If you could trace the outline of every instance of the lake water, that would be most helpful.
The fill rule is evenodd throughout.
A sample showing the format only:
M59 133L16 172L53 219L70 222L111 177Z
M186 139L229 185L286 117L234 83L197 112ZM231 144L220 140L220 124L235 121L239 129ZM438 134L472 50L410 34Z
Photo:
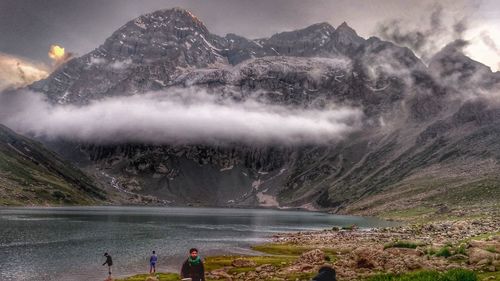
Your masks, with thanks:
M107 251L112 255L114 263L114 276L124 276L136 273L146 273L148 269L148 258L152 250L156 250L159 257L158 271L173 271L177 272L189 248L198 247L201 256L225 253L252 254L249 245L266 242L274 233L295 231L316 230L353 224L366 228L387 226L391 223L371 218L332 215L310 212L256 209L184 208L124 207L66 207L62 208L0 208L0 281L19 280L41 281L50 280L78 281L103 280L107 277L107 269L101 265L104 261L103 253Z

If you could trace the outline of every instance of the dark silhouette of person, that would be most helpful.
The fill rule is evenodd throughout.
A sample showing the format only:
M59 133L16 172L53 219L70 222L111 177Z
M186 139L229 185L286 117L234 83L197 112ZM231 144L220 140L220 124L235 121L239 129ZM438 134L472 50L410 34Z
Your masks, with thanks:
M103 265L108 265L108 272L111 277L112 271L112 267L113 263L111 255L110 256L107 252L105 253L104 254L105 258L106 256L106 261L101 265L105 266Z
M203 261L201 259L198 255L198 250L195 248L193 248L189 250L189 254L190 254L186 261L183 264L181 270L181 277L184 278L190 278L194 281L205 281L205 273Z
M318 275L317 275L311 280L314 281L336 281L336 273L334 269L330 266L324 266L319 269Z

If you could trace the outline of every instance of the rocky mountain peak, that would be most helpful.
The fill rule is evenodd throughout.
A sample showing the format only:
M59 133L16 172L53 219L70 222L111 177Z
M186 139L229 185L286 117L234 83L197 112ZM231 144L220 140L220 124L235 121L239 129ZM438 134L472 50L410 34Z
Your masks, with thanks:
M308 31L314 33L318 33L326 35L328 35L328 36L334 32L335 32L335 29L330 23L326 22L322 22L320 23L314 24L307 27L303 30Z
M441 79L445 79L449 83L457 85L468 84L468 81L472 79L478 80L479 76L481 81L485 84L489 84L493 80L497 80L497 77L494 77L490 67L487 66L470 58L464 54L463 49L468 45L467 41L461 40L457 40L447 45L432 57L429 64L429 69L433 74Z
M95 166L107 171L124 189L179 203L198 202L215 205L255 206L264 203L261 198L273 198L282 206L310 206L340 211L351 203L386 190L391 194L401 188L413 191L413 182L429 182L429 170L444 169L434 173L437 189L451 177L462 178L466 167L487 165L483 179L490 179L498 169L495 159L500 159L498 105L484 112L485 103L475 103L462 106L452 94L474 94L470 87L486 82L492 87L500 85L500 80L485 66L465 56L460 47L463 42L448 46L433 58L429 68L409 49L375 37L365 40L344 22L336 28L327 23L314 24L303 29L279 33L267 38L252 40L231 33L222 38L210 33L196 17L182 9L159 10L134 19L115 32L105 43L93 52L65 63L48 78L33 85L32 90L44 92L52 102L79 105L104 98L143 93L191 86L217 96L243 99L257 95L273 106L325 109L330 105L348 105L363 111L363 128L335 145L284 147L273 144L264 147L238 143L225 147L216 144L196 145L160 145L134 144L112 145L89 144L78 148ZM443 194L460 190L458 186L438 192ZM414 202L420 201L424 193L415 192ZM477 179L478 173L474 172L469 175ZM446 178L438 178L442 170ZM408 179L408 187L402 185Z
M132 23L139 26L141 28L151 29L155 29L162 28L170 26L174 26L179 29L191 30L195 32L200 32L207 33L208 30L201 20L200 20L193 14L189 11L181 8L175 8L169 9L158 10L151 13L145 14L140 16L128 24Z
M356 48L360 46L365 40L357 34L355 30L350 27L346 22L344 22L338 26L335 32L332 37L334 43L338 49L344 52L349 48Z
M134 62L142 62L145 60L163 60L167 59L172 62L178 61L178 64L202 66L216 61L217 53L220 47L217 36L211 34L205 26L198 18L188 11L180 8L174 8L174 9L162 10L157 11L140 16L128 22L110 36L100 48L101 52L100 57L107 57L113 59L130 59Z
M355 30L350 27L347 23L347 22L344 21L344 22L337 27L337 30L340 30L352 32L356 33Z
M305 28L291 31L282 32L275 34L268 39L270 41L290 41L297 40L304 41L313 39L317 38L321 38L325 40L328 39L335 30L335 28L328 23L324 22L323 23L319 23L311 25Z

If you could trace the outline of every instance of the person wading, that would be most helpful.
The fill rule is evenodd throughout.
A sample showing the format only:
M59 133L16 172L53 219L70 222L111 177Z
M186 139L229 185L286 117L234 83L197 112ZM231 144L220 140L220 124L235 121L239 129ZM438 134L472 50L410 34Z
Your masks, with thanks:
M181 277L184 278L191 278L192 281L205 281L205 273L203 261L201 259L198 255L198 251L196 248L192 248L189 252L189 256L185 262L183 263L181 271Z
M101 265L105 266L103 265L108 265L108 273L110 277L112 273L112 269L111 268L113 264L112 259L112 257L107 253L105 253L104 256L106 257L106 261Z

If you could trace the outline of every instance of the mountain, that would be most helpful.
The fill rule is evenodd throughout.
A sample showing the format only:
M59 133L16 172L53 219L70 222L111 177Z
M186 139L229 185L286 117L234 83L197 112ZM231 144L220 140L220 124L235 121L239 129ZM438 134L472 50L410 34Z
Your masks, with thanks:
M75 167L52 152L46 149L39 143L17 134L5 126L0 124L0 205L34 205L85 204L90 205L104 202L109 199L106 193L88 176Z
M353 133L346 139L327 145L253 145L238 143L230 145L152 145L137 143L106 145L95 143L82 143L74 145L91 164L86 166L104 170L116 180L121 188L138 194L151 195L175 204L193 204L223 206L242 206L293 207L328 210L340 213L371 214L391 213L404 209L428 212L450 208L459 213L462 208L496 208L500 193L497 171L500 152L498 148L499 108L486 93L498 87L498 74L462 54L459 41L446 47L426 65L409 49L374 37L364 39L345 23L336 28L327 23L314 24L303 29L279 33L270 37L252 40L233 34L222 37L209 32L202 22L189 12L178 8L143 15L125 24L94 51L66 63L48 77L29 86L32 90L44 93L53 103L81 105L107 97L142 94L149 91L193 87L207 91L211 95L227 95L244 100L251 96L261 95L274 104L307 108L323 108L330 102L362 108L364 116L361 129ZM69 160L78 160L68 155Z

